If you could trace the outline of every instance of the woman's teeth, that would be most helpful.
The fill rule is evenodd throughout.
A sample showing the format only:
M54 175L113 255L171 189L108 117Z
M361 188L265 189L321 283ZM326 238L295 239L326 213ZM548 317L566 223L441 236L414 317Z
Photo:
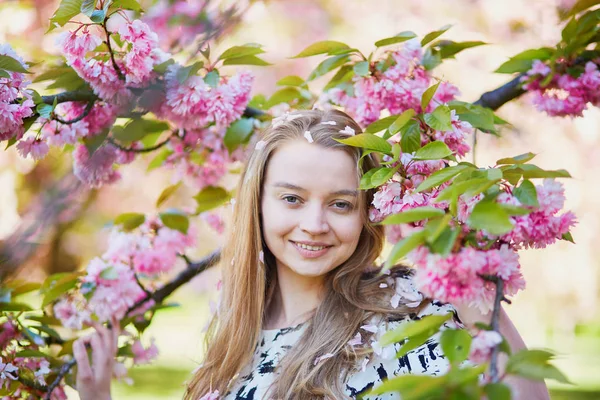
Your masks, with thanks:
M299 243L295 243L301 248L313 251L318 251L323 249L327 247L328 246L312 246Z

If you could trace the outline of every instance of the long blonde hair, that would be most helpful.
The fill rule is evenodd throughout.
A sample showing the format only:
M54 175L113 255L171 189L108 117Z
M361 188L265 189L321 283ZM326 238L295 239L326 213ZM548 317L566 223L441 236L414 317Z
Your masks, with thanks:
M309 130L316 145L344 151L356 160L358 177L379 164L371 155L363 156L361 149L339 143L333 138L346 138L346 134L338 132L348 126L358 134L362 131L354 120L343 112L335 110L324 111L315 110L295 112L266 129L262 134L261 145L251 155L238 185L236 205L233 214L234 227L230 230L227 243L222 252L222 291L219 309L210 322L205 339L206 352L204 360L188 385L184 399L195 400L216 389L223 396L232 385L244 366L250 363L277 283L275 259L265 244L262 236L260 210L263 180L270 157L278 147L291 140L304 140L304 132ZM344 398L342 383L364 355L371 351L366 348L354 348L348 344L363 323L376 314L401 318L414 310L402 305L394 309L389 302L391 287L379 288L388 275L379 275L374 263L383 248L384 240L383 226L369 224L368 207L372 200L373 190L361 191L360 202L364 224L356 250L350 258L327 274L324 299L306 323L306 329L297 343L282 359L276 370L279 374L271 387L271 399L301 400L324 396L337 399ZM331 352L334 356L314 365L315 358ZM407 272L402 266L393 269L392 276ZM363 342L368 343L369 333L363 331ZM264 264L259 261L260 251L264 251ZM321 122L334 121L335 125Z

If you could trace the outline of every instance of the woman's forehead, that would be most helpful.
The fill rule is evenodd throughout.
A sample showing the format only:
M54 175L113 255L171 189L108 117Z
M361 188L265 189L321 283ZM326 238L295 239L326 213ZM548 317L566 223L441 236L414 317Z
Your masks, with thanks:
M278 148L272 155L267 167L264 185L272 185L283 182L307 189L314 187L329 187L331 191L342 190L355 190L358 185L357 162L348 152L338 148L326 148L314 143L303 142L298 140L287 143Z

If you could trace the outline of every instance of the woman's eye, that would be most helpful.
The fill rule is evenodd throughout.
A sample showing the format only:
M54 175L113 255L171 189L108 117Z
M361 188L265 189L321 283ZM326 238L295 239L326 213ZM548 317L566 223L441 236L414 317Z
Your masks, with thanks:
M289 195L287 196L283 196L282 198L286 203L291 204L297 204L299 203L299 199L298 198L294 196L289 196Z
M350 203L344 202L335 202L334 204L335 208L337 208L341 210L349 210L353 207L352 206Z

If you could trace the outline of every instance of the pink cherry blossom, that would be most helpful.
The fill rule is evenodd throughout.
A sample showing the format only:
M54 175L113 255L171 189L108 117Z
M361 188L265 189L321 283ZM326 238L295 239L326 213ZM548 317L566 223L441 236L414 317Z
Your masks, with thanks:
M86 309L77 306L76 302L71 299L62 299L55 304L53 308L55 317L59 319L64 327L76 330L81 330L84 323L89 323L90 319L90 312Z
M469 356L469 360L477 364L483 364L489 362L493 349L503 341L502 336L498 332L494 331L480 330L473 338L471 345Z
M10 78L0 77L0 141L8 140L12 138L19 140L24 133L23 124L24 119L33 115L33 109L34 105L30 91L26 88L30 83L22 72L6 71ZM27 70L28 66L18 54L7 44L0 44L0 55L5 55L14 59L18 62ZM17 101L20 97L21 101Z
M16 326L15 322L9 320L0 325L0 348L4 349L7 348L10 342L16 339L20 339L22 335L21 335Z
M152 362L158 355L158 348L156 347L154 339L151 339L151 343L146 349L142 344L140 340L136 340L132 345L132 352L134 355L134 364L140 365L141 364L148 364Z
M212 213L202 213L201 218L209 224L209 226L219 234L223 234L225 230L225 225L223 220L218 214Z
M10 384L10 380L17 380L18 376L18 368L11 363L3 363L0 356L0 388L7 388Z
M36 139L35 137L28 137L27 139L23 139L18 142L16 146L19 153L24 158L30 155L33 160L39 160L45 157L49 150L49 148L46 142L40 139Z
M113 164L117 161L118 153L116 148L111 145L104 145L98 148L90 157L88 149L85 145L78 145L73 152L74 162L73 164L74 174L77 178L91 187L98 188L106 184L110 184L119 180L121 176L119 172L113 169Z

